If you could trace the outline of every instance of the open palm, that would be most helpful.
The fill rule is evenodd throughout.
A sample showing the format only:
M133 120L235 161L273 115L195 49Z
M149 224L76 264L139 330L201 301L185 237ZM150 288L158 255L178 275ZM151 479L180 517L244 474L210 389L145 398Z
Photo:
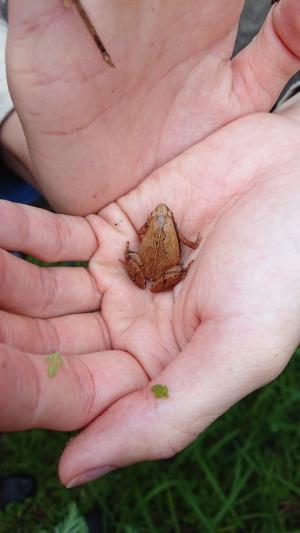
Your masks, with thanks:
M168 457L180 450L195 438L202 430L240 398L271 380L283 369L299 340L300 292L299 275L300 251L299 123L286 117L260 114L241 119L217 132L155 172L135 190L95 215L85 218L58 215L2 202L1 244L3 248L23 250L48 260L90 258L88 271L71 267L46 269L27 264L3 251L1 257L3 280L1 296L2 351L1 391L2 395L1 429L44 427L67 430L85 427L63 452L60 468L62 481L79 483L114 468L141 460ZM128 277L120 261L128 239L133 249L138 244L135 231L158 202L166 202L173 212L181 231L191 239L201 230L204 239L198 250L184 252L182 260L195 259L186 278L173 291L155 295L137 288ZM62 352L65 364L53 379L48 378L44 354L58 350ZM168 386L169 398L156 399L151 391L153 383Z
M128 192L153 170L220 127L236 118L257 111L269 111L287 80L299 67L300 48L299 41L300 14L298 0L283 0L272 9L260 34L247 48L231 60L243 0L187 0L161 0L152 4L147 0L136 2L81 0L116 66L113 70L104 62L76 9L63 7L63 0L50 0L46 2L11 0L7 57L10 89L26 136L35 175L44 194L57 211L82 214L94 212Z

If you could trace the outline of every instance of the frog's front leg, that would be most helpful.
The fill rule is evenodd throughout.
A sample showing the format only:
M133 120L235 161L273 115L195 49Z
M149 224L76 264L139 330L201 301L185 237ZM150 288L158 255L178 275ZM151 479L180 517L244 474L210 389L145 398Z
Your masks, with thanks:
M178 232L178 237L181 242L186 246L193 249L196 249L199 245L201 241L201 237L202 238L199 233L198 233L196 241L192 241L187 239L186 237L179 233Z
M129 250L129 242L127 242L125 253L124 265L126 269L129 276L132 280L139 288L144 289L146 285L146 281L144 273L143 264L138 253Z
M149 290L154 293L161 292L173 289L186 275L193 261L190 261L187 267L179 266L175 266L169 269L157 280L152 284Z
M151 217L148 217L148 219L145 223L137 232L138 235L140 240L142 240L142 238L145 234L147 231L149 227L149 218Z

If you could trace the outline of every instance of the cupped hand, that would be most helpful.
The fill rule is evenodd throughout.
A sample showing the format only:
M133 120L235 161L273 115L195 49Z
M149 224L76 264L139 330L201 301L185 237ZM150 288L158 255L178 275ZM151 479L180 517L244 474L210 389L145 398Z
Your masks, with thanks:
M83 483L108 471L137 461L170 457L188 444L214 420L241 398L276 377L285 366L299 341L300 289L299 277L300 249L299 123L287 115L260 114L238 120L212 135L156 171L134 191L105 208L98 214L83 218L58 215L1 202L0 243L4 249L25 251L46 260L89 260L89 269L66 267L42 268L23 262L6 251L2 251L1 326L1 429L8 430L42 427L64 430L85 428L65 449L60 464L60 478L68 485ZM127 239L134 250L138 244L136 232L155 205L165 201L173 212L181 233L192 239L200 231L204 239L198 250L183 252L183 262L195 259L186 277L173 291L154 295L136 287L128 277L121 262ZM48 375L47 353L62 352L64 364L51 379ZM155 383L168 387L168 398L156 398L151 388Z
M146 0L140 2L91 0L81 1L117 68L110 68L103 60L75 7L64 7L62 0L50 0L46 2L11 0L9 4L8 72L10 89L24 130L29 152L29 166L33 165L33 173L41 190L57 211L78 214L94 212L129 191L154 169L230 121L256 111L269 111L288 79L300 67L300 13L298 0L282 0L272 8L258 37L232 60L232 55L239 17L243 4L243 0L187 0L165 0L153 3Z

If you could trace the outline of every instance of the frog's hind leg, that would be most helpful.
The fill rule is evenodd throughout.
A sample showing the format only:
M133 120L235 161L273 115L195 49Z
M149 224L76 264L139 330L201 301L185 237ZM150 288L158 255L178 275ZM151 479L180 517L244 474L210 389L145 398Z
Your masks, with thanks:
M132 280L139 288L144 289L146 285L146 281L144 273L143 265L138 253L129 250L129 242L127 242L126 247L125 253L125 257L124 261L121 260L125 267L129 276Z
M170 290L174 288L179 282L183 280L187 273L194 260L191 260L186 267L180 266L175 266L166 271L166 273L153 283L149 289L152 293L156 293Z
M171 290L182 280L186 273L186 269L180 266L175 266L166 271L164 275L154 282L149 289L152 293L156 293Z

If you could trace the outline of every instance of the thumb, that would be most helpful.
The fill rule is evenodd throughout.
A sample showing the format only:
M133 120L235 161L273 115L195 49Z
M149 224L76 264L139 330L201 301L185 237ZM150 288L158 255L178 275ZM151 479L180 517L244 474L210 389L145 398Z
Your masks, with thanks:
M270 346L260 350L250 345L248 351L241 349L241 339L233 325L222 328L219 323L204 322L184 350L157 378L142 389L126 396L115 403L101 416L95 420L70 443L62 454L59 470L61 480L68 488L79 485L97 478L111 470L140 461L167 458L173 456L196 438L207 426L241 398L258 387L271 380L281 371L286 362L283 358L273 357L275 351ZM164 386L162 398L153 387L156 383ZM264 358L262 353L268 353L268 359ZM258 339L254 334L251 339Z
M268 15L262 29L249 45L236 55L232 62L234 77L234 84L239 93L241 86L246 97L245 105L247 110L267 110L273 106L279 94L293 74L294 75L300 67L300 13L298 0L282 0L275 4Z

